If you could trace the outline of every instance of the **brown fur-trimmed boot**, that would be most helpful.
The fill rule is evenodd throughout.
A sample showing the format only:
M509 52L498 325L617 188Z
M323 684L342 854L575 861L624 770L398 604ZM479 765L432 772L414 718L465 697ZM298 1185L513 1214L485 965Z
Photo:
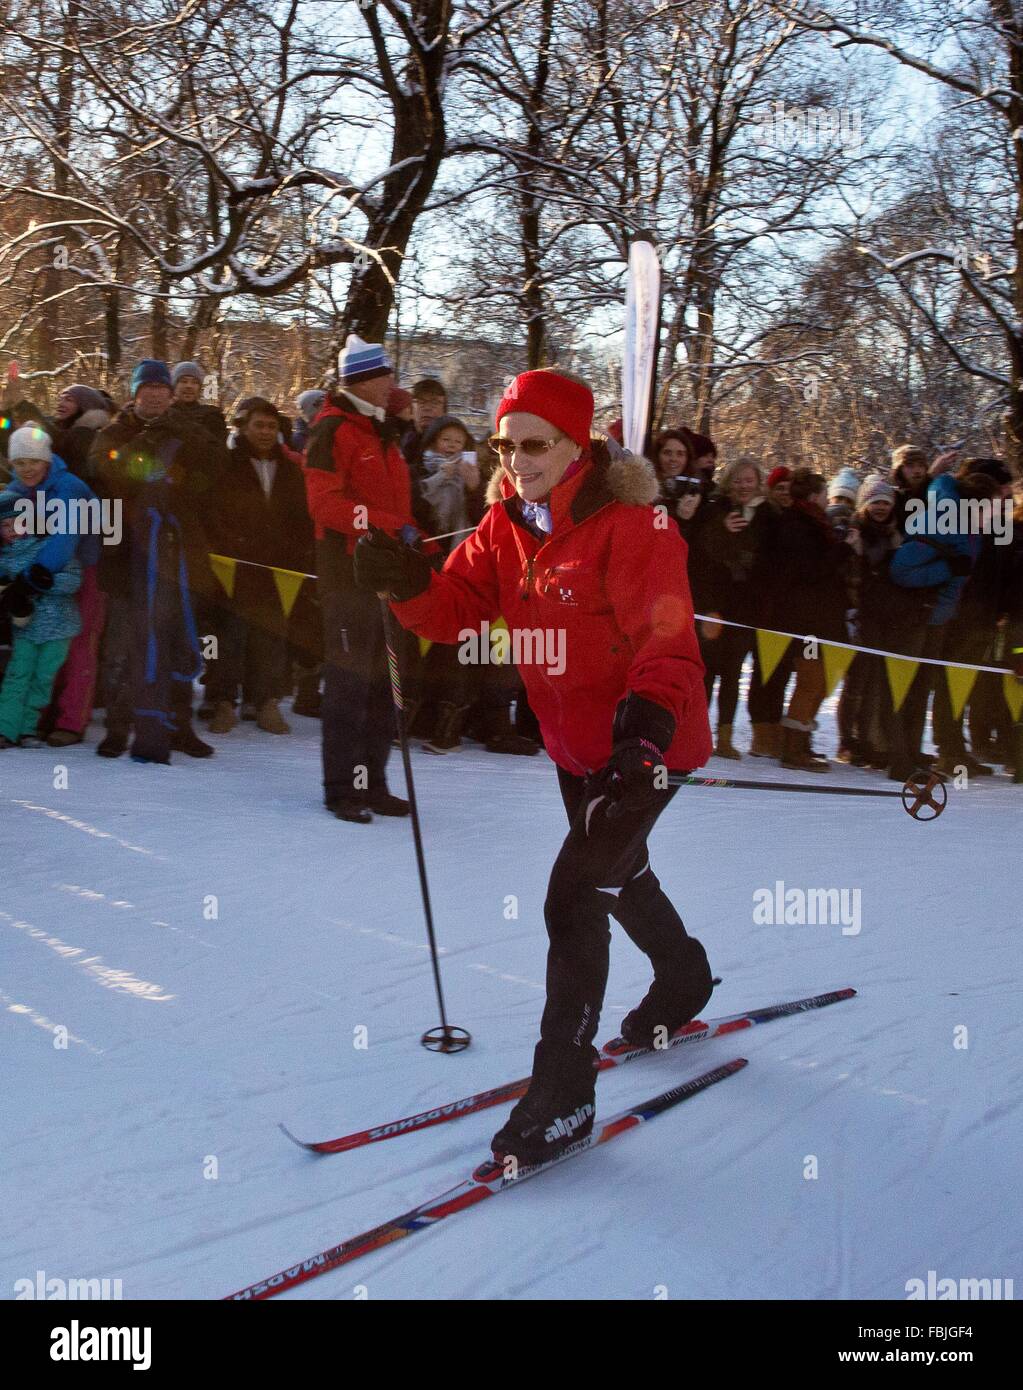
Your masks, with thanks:
M731 760L741 760L742 754L732 745L732 724L718 724L717 736L712 755Z
M776 723L754 723L752 727L753 731L753 741L749 750L750 755L754 757L779 757L781 753L781 725Z
M787 717L782 722L783 745L780 760L781 766L800 771L827 772L830 768L830 762L814 753L810 745L812 727Z

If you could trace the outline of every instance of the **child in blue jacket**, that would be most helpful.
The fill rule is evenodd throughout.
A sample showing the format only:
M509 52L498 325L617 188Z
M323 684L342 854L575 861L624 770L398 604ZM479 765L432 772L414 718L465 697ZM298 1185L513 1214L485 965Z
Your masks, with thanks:
M67 656L71 641L80 631L79 609L74 597L81 583L81 565L73 553L55 574L42 565L39 558L48 539L20 533L16 517L17 498L9 491L0 496L0 596L15 592L15 599L6 605L12 622L13 650L0 689L0 748L41 746L35 732L40 714L50 701L54 682ZM33 577L30 585L25 585L30 573Z

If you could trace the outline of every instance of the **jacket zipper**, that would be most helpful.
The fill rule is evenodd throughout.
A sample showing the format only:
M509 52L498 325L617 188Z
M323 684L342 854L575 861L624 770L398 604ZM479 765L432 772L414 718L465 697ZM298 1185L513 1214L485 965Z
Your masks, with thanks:
M522 591L520 597L527 602L530 597L533 578L534 556L528 557L525 579Z

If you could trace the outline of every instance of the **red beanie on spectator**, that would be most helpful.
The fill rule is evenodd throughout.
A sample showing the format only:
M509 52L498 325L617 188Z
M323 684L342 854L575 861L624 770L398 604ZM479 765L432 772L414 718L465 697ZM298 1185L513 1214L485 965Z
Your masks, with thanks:
M520 412L533 414L549 422L582 447L588 448L594 410L594 398L589 388L583 384L550 369L539 369L525 372L516 377L506 390L496 411L496 420L498 424L507 413Z
M767 477L766 484L769 489L776 487L779 483L786 482L790 482L792 477L792 471L788 466L778 466L771 470Z
M390 392L387 400L386 407L387 412L396 415L412 406L414 399L411 392L395 386Z

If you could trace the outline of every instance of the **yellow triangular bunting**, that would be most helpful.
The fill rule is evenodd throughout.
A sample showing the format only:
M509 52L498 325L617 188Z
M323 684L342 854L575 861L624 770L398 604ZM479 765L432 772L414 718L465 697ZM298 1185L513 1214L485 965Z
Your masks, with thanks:
M233 598L235 583L237 563L234 559L218 555L210 554L211 568L227 594L229 598Z
M275 583L285 617L289 618L305 578L304 574L280 568L274 568L273 573Z
M822 649L827 695L830 696L838 683L845 675L857 653L844 647L834 647L827 644L822 644Z
M512 660L512 650L511 637L506 620L500 616L490 625L490 647L489 660L494 664L509 665ZM501 634L496 643L493 637L495 633Z
M758 628L756 634L758 656L761 680L766 683L774 672L785 653L792 639Z
M1023 714L1023 683L1012 674L1006 674L1003 679L1004 692L1006 701L1013 719L1014 723L1019 723Z
M886 656L885 660L895 713L900 710L918 669L919 663L906 659Z
M424 658L432 646L431 640L424 637L419 637L418 642L420 657Z
M961 714L978 675L978 671L949 666L945 670L951 703L953 718L958 719Z

